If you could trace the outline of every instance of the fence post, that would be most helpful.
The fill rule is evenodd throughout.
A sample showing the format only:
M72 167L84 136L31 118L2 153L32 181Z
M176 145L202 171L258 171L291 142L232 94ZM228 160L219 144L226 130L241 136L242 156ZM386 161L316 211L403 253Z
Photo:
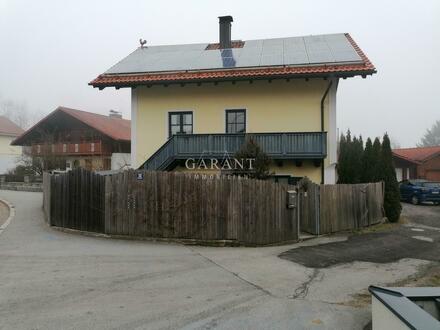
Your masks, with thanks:
M111 200L111 177L112 176L108 175L104 177L105 182L104 185L105 185L104 190L104 233L109 235L111 216L111 204L110 206Z
M320 226L321 202L321 195L320 191L321 189L321 185L317 185L315 191L315 196L316 214L316 234L319 235L320 235Z

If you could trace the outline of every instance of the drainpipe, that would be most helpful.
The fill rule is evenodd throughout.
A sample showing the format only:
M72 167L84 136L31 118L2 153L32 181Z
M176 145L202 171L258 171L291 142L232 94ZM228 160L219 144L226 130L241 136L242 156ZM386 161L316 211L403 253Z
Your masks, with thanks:
M332 86L333 81L331 80L328 85L326 90L321 99L320 117L321 119L321 132L324 132L324 103L327 96ZM321 165L321 184L324 184L324 160L322 160Z

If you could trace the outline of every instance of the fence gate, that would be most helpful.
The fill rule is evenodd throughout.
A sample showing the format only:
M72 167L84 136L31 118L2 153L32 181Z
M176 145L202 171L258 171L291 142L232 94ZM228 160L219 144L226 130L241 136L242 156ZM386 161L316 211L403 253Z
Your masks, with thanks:
M306 232L315 235L320 235L320 193L319 185L314 184L309 182L305 185L300 182L298 185L298 208L299 228L300 232Z
M382 182L362 184L354 184L318 185L306 180L301 180L298 184L296 188L298 192L298 213L300 231L316 235L325 234L343 231L363 228L380 222L383 218L383 205L384 187Z

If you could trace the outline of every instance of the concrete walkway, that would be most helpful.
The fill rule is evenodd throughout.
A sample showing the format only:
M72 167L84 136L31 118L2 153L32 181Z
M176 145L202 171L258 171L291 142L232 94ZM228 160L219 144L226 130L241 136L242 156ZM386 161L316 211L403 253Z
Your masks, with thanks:
M0 329L270 329L362 329L370 320L369 305L356 303L356 293L364 292L368 285L390 283L407 277L429 262L415 259L404 259L391 263L354 262L321 269L310 268L277 257L282 253L293 248L347 240L344 236L315 239L296 245L262 248L233 248L191 247L172 244L117 240L82 236L60 232L52 229L43 222L42 193L0 191L0 197L13 203L16 208L15 216L0 236Z

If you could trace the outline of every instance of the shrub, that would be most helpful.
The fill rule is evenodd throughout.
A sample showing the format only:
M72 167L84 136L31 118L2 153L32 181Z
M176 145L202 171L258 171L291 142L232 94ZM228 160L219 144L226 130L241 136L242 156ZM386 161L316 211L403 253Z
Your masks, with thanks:
M269 171L270 159L267 154L263 151L256 141L251 136L247 136L245 143L241 146L240 150L233 156L237 159L254 159L252 169L250 169L247 162L245 162L246 164L245 172L252 178L261 179L267 179L271 174ZM235 174L240 174L239 172Z

